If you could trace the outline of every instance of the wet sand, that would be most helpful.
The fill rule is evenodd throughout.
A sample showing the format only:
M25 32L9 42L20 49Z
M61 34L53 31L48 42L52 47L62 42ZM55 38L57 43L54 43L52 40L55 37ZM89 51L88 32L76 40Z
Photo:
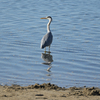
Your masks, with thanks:
M40 85L38 84L32 85L23 87L18 85L6 86L0 86L0 100L45 100L43 99L48 100L100 100L100 89L95 87L88 88L86 87L81 87L83 88L80 87L76 88L78 87L63 88L59 87L56 85L48 83L47 84L45 83Z

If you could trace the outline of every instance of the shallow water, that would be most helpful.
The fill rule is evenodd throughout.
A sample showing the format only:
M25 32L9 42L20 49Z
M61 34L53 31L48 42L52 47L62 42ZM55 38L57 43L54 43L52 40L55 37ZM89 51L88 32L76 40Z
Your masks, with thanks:
M14 84L23 85L23 86L38 83L40 84L45 82L46 83L50 82L59 86L65 86L69 87L74 86L89 86L87 87L93 86L100 87L100 30L100 0L89 0L91 1L83 0L85 1L79 0L58 0L56 1L48 0L44 2L41 0L36 1L32 0L6 0L8 1L2 0L4 1L0 1L0 56L0 84L3 85L7 84L8 85ZM40 44L41 38L47 33L46 26L48 20L43 20L39 18L44 17L49 16L47 15L52 16L53 20L51 24L51 29L53 36L53 42L51 46L51 51L50 55L44 53L44 50L40 49Z

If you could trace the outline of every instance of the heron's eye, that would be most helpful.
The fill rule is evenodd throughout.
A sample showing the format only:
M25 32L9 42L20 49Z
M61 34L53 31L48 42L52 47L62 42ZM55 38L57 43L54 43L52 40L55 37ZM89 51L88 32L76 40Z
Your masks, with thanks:
M49 16L47 16L47 18L52 18Z

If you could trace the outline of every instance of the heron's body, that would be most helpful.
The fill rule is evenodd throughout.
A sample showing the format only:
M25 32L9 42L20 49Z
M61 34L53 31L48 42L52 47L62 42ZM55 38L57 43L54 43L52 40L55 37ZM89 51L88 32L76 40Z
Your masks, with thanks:
M41 47L42 49L46 47L46 46L50 46L52 42L53 37L51 32L48 32L48 33L44 35L41 41Z
M47 47L48 45L50 47L51 44L53 39L53 36L50 30L50 24L52 20L53 19L49 16L45 18L40 18L43 19L49 19L49 21L47 25L47 34L44 35L41 41L41 46L40 46L42 49Z

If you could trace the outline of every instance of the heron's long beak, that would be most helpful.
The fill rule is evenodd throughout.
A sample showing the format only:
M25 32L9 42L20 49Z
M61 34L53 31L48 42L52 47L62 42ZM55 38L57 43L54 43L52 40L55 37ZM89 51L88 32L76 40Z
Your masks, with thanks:
M48 19L46 18L40 18L43 19Z

